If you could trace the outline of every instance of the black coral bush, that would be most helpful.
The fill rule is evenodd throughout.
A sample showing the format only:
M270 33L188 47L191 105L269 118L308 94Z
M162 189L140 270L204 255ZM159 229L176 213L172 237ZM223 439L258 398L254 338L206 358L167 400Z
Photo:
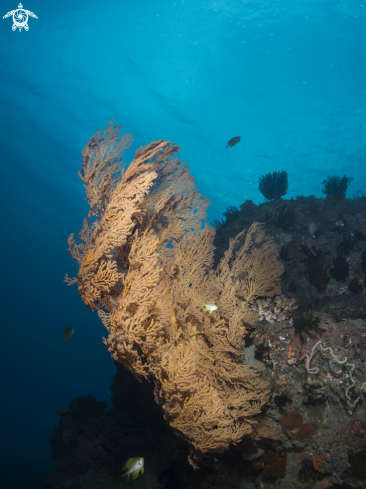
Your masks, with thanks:
M341 178L338 176L329 177L322 182L322 192L329 198L336 200L341 200L345 198L347 189L353 179L352 177L348 177L345 175Z
M276 200L287 193L288 189L288 176L286 171L280 171L267 174L259 177L259 189L263 195L267 200Z

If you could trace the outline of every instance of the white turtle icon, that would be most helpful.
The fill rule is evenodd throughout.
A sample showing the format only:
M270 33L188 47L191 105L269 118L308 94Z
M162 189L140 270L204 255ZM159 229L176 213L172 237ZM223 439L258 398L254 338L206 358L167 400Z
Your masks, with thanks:
M23 5L19 2L18 9L8 12L3 18L4 19L8 17L13 16L13 21L12 30L15 31L17 27L18 27L20 32L23 27L27 32L29 29L29 27L27 23L28 21L28 16L30 16L38 19L38 18L33 12L23 9Z

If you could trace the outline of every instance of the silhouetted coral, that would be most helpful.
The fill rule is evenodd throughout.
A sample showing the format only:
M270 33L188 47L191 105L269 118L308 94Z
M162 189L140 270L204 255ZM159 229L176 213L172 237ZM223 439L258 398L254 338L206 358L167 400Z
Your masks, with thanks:
M297 281L296 286L298 308L292 315L295 332L303 343L305 334L313 338L312 330L320 334L323 332L319 327L320 319L314 315L314 311L319 309L321 305L321 297L317 292L316 288L308 283L304 276Z
M299 309L294 312L293 317L293 325L296 333L299 337L302 343L307 338L303 335L314 337L313 331L321 335L322 331L319 327L320 319L313 314L315 313L311 310L306 311Z
M256 204L254 204L252 200L247 200L242 204L241 204L240 208L242 216L247 218L253 216L256 211L258 208Z
M321 249L315 250L314 246L311 250L304 246L300 247L307 257L305 261L306 268L309 278L311 284L315 286L319 293L325 291L329 280L328 270L330 265L330 261L329 257L325 255Z
M259 177L259 190L267 200L279 199L279 198L287 193L288 189L288 176L286 171L281 171L277 172L270 173Z
M322 192L328 197L326 198L331 198L338 201L345 198L347 189L353 179L354 178L348 177L346 175L341 178L338 176L329 177L322 182Z
M296 215L294 210L290 205L286 204L284 204L280 209L276 221L276 226L280 227L281 228L285 231L294 226L296 219Z
M336 250L339 254L341 254L345 256L353 249L356 243L356 239L354 239L349 235L344 235L343 238L342 242L337 245Z
M230 207L227 207L225 212L222 214L226 217L226 221L227 223L231 222L239 217L240 212L239 209L233 206L228 206Z
M350 292L354 294L358 294L362 292L363 290L363 282L361 279L353 278L349 284L348 288Z
M221 222L220 220L214 220L212 223L213 226L217 231L220 230L225 223L225 222L222 218Z
M296 284L296 289L297 301L299 308L303 311L314 311L319 310L321 305L322 299L321 295L319 294L314 286L308 283L305 277L300 277Z
M340 282L345 282L349 274L349 264L346 259L344 255L338 253L336 258L333 261L333 266L334 267L329 270L330 275L336 280Z
M217 231L221 229L225 224L229 224L230 223L239 217L240 213L239 209L233 206L229 206L223 214L226 218L224 222L223 218L220 222L220 220L214 220L212 223L213 226Z

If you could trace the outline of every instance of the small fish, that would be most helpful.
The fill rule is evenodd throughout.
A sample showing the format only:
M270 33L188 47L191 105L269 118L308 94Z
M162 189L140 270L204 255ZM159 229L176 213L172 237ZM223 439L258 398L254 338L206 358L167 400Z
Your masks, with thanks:
M62 335L62 340L67 341L73 336L74 332L74 328L70 327L66 329L65 330Z
M137 478L140 472L140 470L143 475L144 473L144 458L142 457L138 457L134 458L131 458L127 460L123 469L121 470L126 471L128 471L121 476L122 477L127 477L128 481L131 474L133 480Z
M226 148L232 147L239 143L241 138L242 137L239 136L235 137L229 140L227 144L226 143Z
M217 304L216 306L215 301L211 300L204 304L204 311L209 311L209 315L210 314L218 309Z

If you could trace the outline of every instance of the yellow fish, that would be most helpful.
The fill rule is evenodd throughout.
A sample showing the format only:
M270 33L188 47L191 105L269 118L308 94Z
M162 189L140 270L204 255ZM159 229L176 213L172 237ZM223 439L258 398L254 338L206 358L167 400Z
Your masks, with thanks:
M67 341L73 336L74 332L74 328L70 327L66 329L65 330L62 335L62 340Z
M214 300L209 300L211 301L206 301L208 302L204 304L204 311L209 311L209 315L210 314L218 309L217 305L216 305Z
M128 481L131 474L133 480L137 478L140 472L140 470L143 475L144 473L144 458L142 457L138 457L134 458L131 458L126 461L125 465L122 470L127 472L122 475L121 477L127 477Z

